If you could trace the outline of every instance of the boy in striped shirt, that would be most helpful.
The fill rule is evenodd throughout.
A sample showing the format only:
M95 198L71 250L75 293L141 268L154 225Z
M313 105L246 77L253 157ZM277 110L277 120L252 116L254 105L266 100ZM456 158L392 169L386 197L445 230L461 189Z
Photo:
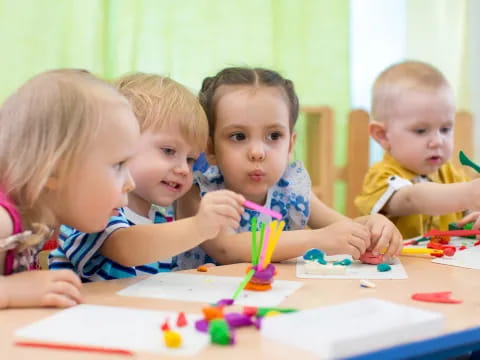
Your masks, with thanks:
M71 269L79 274L83 282L123 278L178 269L194 268L212 260L196 245L215 236L223 226L238 227L244 197L229 191L217 191L204 198L196 216L172 222L175 210L175 201L186 193L192 185L192 165L205 148L208 135L208 124L204 113L196 97L182 85L168 78L150 74L138 73L125 76L116 81L116 87L129 101L138 120L142 134L138 151L127 163L136 187L128 196L129 207L119 209L102 232L87 234L62 225L58 247L49 256L49 269Z

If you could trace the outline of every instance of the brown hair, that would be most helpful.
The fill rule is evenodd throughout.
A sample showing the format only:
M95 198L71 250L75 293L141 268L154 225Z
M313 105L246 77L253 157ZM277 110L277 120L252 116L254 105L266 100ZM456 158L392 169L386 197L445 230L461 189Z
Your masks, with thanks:
M68 175L76 166L77 161L96 136L103 120L103 106L105 102L122 103L129 108L128 102L111 86L84 70L65 69L50 71L37 75L23 85L3 103L0 109L0 186L18 208L25 229L32 229L32 223L55 224L54 211L49 207L47 181L54 176L59 182L67 181Z
M208 135L208 123L204 112L196 96L184 86L170 78L154 74L136 73L125 75L114 81L114 85L130 102L142 132L151 129L159 130L165 126L174 125L179 126L180 131L188 142L197 146L199 151L205 151Z
M200 102L207 116L209 124L209 132L212 137L214 133L216 120L215 106L218 99L216 95L218 88L223 85L242 85L258 87L264 86L269 87L279 87L284 91L289 109L289 116L290 128L292 131L298 117L299 109L299 101L295 91L294 86L292 81L284 78L276 71L260 68L251 68L231 67L222 70L214 76L205 78L203 82L199 95Z
M372 89L372 105L371 110L372 118L377 121L385 121L388 117L389 112L394 106L395 102L399 95L409 90L432 91L437 91L443 89L451 90L449 83L441 72L430 64L417 61L405 61L391 66L384 70L377 78Z

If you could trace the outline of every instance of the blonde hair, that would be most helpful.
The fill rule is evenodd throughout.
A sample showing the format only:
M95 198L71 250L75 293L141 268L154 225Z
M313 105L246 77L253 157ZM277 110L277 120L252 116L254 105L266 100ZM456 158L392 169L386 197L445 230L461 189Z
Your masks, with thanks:
M50 71L37 75L22 86L4 102L0 109L0 186L19 209L24 229L31 229L33 223L55 224L56 220L47 200L49 196L48 181L54 177L58 183L64 181L75 167L76 162L95 137L103 119L102 111L105 101L122 102L128 106L128 102L112 87L84 70L65 69Z
M114 82L114 86L129 100L140 126L141 132L152 129L160 131L162 127L175 125L179 127L181 133L189 143L195 144L199 151L205 151L208 137L208 124L206 116L196 96L185 87L170 78L154 74L136 73L132 73L121 77Z
M377 121L386 121L390 112L388 111L395 107L395 100L406 91L416 90L429 92L433 92L445 89L451 91L450 85L447 80L441 72L430 64L417 61L405 61L391 66L384 70L377 78L373 86L372 93L372 105L371 110L372 118Z

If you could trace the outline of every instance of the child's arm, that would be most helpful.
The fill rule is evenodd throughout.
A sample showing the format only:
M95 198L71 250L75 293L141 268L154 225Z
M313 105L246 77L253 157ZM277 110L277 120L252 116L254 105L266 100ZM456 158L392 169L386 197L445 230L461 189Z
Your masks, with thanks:
M124 266L139 266L181 253L194 247L205 240L216 237L224 226L238 227L240 216L243 211L242 205L244 200L242 196L227 190L221 190L206 194L200 204L198 211L194 216L173 222L160 224L138 225L120 229L112 233L102 246L102 255Z
M480 178L472 181L448 184L429 183L419 183L403 187L394 193L390 199L380 212L390 217L404 216L414 214L423 214L435 216L464 211L468 209L480 209Z
M363 225L355 223L322 204L317 198L312 209L313 224L318 226L330 224L323 229L307 230L283 231L272 258L276 262L286 260L299 256L309 249L314 248L320 248L328 254L350 254L357 259L366 249L370 245L368 229ZM224 229L219 235L211 240L204 242L201 246L209 255L222 264L227 264L251 261L251 232L237 234ZM200 202L199 189L195 186L180 200L178 208L182 216L189 216L193 213ZM325 220L321 219L318 209L325 214Z
M373 253L387 248L386 254L389 256L398 255L402 247L402 238L401 234L395 226L389 219L382 215L376 214L372 215L364 216L352 220L367 227L370 233L369 240L361 237L368 249L373 247ZM332 233L331 237L336 239L336 247L333 248L333 253L341 253L344 249L348 249L350 245L349 241L354 240L355 233L352 231L349 235L347 226L346 232L343 238L341 237L337 226L328 226L340 221L343 228L349 219L323 204L312 192L310 202L310 206L311 214L308 225L313 229L321 228L326 226L325 230ZM357 247L360 251L364 247L358 243ZM353 254L356 249L352 249L346 253Z
M339 221L346 220L352 220L347 217L343 215L332 209L326 205L311 191L310 200L310 215L308 223L308 226L313 229L318 229L332 224Z
M0 276L0 309L14 307L33 307L44 306L67 307L75 305L82 301L82 297L80 291L81 285L81 281L72 271L66 270L60 270L58 271L28 271L6 276Z

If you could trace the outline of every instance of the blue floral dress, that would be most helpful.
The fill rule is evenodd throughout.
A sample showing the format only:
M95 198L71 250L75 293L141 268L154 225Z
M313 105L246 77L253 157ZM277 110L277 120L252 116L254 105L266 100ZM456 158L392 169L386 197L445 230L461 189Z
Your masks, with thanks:
M309 204L311 191L311 182L308 174L301 161L295 161L289 165L278 182L269 189L265 204L260 204L266 207L281 213L285 224L284 230L294 230L303 229L306 225L308 221L310 213L310 208ZM204 173L196 172L195 174L194 183L198 185L200 189L200 193L202 197L208 192L225 188L223 176L217 166L210 166ZM237 232L246 232L250 231L250 218L257 217L258 221L268 223L272 221L271 217L253 210L245 208Z

